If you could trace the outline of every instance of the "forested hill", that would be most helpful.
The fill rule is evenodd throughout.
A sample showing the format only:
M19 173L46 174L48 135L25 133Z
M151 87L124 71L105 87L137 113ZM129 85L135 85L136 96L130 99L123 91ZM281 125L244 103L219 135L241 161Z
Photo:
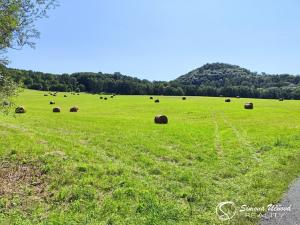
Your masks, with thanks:
M299 86L300 82L300 76L295 76L286 74L278 75L268 75L264 73L258 74L249 70L239 67L239 66L220 63L215 63L211 64L207 64L184 75L174 80L184 85L210 86L215 87L245 86L257 88L285 87L294 87Z
M289 98L300 99L300 76L288 75L290 74L272 75L263 73L259 74L235 65L220 63L215 63L211 64L207 64L184 75L177 78L174 82L185 87L186 94L195 95L214 95L234 96L238 95L242 97L271 98L277 98L281 97L291 99Z
M220 87L227 85L242 85L241 82L248 80L246 79L256 78L258 74L252 72L248 70L235 65L226 64L222 63L215 63L211 64L207 64L190 72L185 75L181 76L175 80L185 85L207 85L211 86Z
M120 73L109 74L101 73L80 73L56 75L52 74L14 69L10 69L11 74L15 80L24 84L24 87L39 90L62 91L84 91L92 93L99 93L104 92L108 93L141 95L145 94L154 95L177 95L224 96L233 97L238 96L243 97L266 98L273 98L300 99L300 76L295 76L287 74L277 75L259 74L235 65L220 63L215 63L211 64L207 64L184 75L170 82L142 80L128 76L123 75Z

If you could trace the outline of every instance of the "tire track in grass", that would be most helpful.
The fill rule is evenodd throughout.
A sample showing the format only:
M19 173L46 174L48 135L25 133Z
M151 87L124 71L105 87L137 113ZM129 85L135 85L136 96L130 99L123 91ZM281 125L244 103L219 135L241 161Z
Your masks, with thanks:
M234 126L232 122L229 121L228 117L225 116L223 111L222 113L221 111L220 115L222 118L224 122L233 132L236 137L241 148L246 150L250 152L249 153L253 154L253 158L256 160L259 160L256 155L256 150L251 143L248 138L237 129L236 126Z
M217 121L216 114L215 112L211 112L211 117L213 121L215 129L215 135L214 133L215 139L215 150L218 156L221 157L223 156L224 152L222 146L222 144L220 136L220 130L219 125Z

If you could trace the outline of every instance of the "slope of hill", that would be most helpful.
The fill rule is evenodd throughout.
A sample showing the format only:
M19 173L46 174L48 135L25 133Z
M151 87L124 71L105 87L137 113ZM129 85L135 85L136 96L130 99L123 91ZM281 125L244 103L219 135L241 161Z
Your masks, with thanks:
M242 84L236 80L242 81L253 77L257 75L256 73L253 73L246 69L233 65L221 63L214 63L212 64L207 64L188 73L180 77L175 80L185 85L204 85L209 83L214 86L224 86L226 80L231 81L236 84Z
M222 63L213 63L211 64L207 64L188 73L176 79L175 81L183 85L211 86L214 87L239 86L246 86L258 88L262 88L295 86L300 84L300 76L295 76L286 74L278 75L268 75L264 73L260 74L257 73L235 65L226 64Z

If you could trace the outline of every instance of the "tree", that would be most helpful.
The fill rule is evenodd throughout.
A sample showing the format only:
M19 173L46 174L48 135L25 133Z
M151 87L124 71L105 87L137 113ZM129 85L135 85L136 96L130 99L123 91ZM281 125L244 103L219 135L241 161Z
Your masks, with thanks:
M0 111L7 113L12 105L10 97L16 95L17 91L17 83L7 78L9 77L3 74L6 74L6 69L3 64L2 66L0 63L0 101L1 99L0 106Z
M6 53L7 49L16 49L20 50L26 45L33 47L35 46L33 40L39 37L39 33L35 27L35 23L37 20L47 16L47 11L55 7L57 4L56 0L0 0L0 67L1 65L0 74L0 101L2 102L6 99L14 95L16 92L17 85L10 79L9 74L5 67L8 62L5 52Z

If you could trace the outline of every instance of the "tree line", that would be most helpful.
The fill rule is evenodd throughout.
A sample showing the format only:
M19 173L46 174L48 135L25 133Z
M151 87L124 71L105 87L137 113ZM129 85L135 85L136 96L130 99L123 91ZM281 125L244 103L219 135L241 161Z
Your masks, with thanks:
M207 64L202 67L197 69L170 82L160 81L153 81L143 80L118 73L111 74L103 73L79 73L55 75L55 74L13 69L9 69L10 75L16 82L20 83L26 88L45 91L77 92L100 93L112 93L124 95L160 95L181 96L185 95L190 96L221 96L234 97L238 96L246 98L261 98L274 99L278 98L293 99L300 99L300 76L295 76L286 74L280 75L257 74L236 66L218 63Z

